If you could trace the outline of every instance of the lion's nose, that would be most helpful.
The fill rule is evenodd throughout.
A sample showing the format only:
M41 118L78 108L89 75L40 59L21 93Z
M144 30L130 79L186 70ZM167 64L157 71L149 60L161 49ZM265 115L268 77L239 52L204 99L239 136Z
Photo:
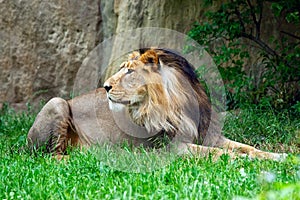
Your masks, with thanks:
M103 87L105 88L105 89L108 93L112 88L112 86L107 85Z

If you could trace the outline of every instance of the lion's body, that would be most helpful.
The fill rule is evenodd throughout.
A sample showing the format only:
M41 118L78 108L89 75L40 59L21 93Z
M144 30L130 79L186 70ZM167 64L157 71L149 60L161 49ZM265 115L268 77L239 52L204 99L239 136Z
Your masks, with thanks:
M184 153L191 152L197 154L206 154L212 151L218 156L225 152L231 152L235 148L239 154L247 154L252 157L256 157L276 159L281 158L280 154L264 152L247 145L229 140L221 135L215 122L209 99L197 79L193 68L185 59L170 51L159 49L148 49L140 52L135 52L130 56L128 61L122 64L119 72L114 75L105 82L104 87L67 101L60 98L54 98L47 103L38 115L28 134L29 145L37 147L45 144L48 151L63 154L69 145L76 146L87 146L106 143L117 144L125 141L137 146L153 147L155 139L165 136L178 144L178 152Z
M110 110L105 90L102 87L96 90L84 95L77 97L68 101L60 98L54 98L49 101L40 112L29 132L28 139L30 145L35 145L36 148L46 144L48 152L63 153L68 145L77 146L89 146L93 144L111 143L114 144L120 143L126 141L138 145L143 144L147 147L149 145L146 139L134 138L122 131L116 123L112 113ZM100 104L96 104L97 101L102 103Z

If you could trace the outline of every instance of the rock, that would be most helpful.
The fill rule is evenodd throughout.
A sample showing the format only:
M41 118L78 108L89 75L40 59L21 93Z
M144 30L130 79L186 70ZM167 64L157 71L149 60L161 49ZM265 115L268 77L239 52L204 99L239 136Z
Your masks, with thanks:
M47 100L51 97L56 96L69 97L75 75L83 60L91 49L95 48L97 35L99 31L96 26L100 19L100 15L97 1L52 1L35 0L29 1L10 0L12 1L0 1L0 64L1 72L0 102L10 102L19 103L29 101L37 102L43 99Z
M9 1L0 1L0 67L1 71L0 80L0 102L23 103L28 102L37 103L41 100L47 101L50 97L59 96L67 99L72 93L72 89L77 72L84 59L92 49L104 39L110 37L116 33L140 27L146 27L150 26L159 27L163 27L183 32L189 30L193 22L204 12L198 0L180 1L170 0L146 1L141 1L131 0L123 1L117 0L113 1L109 0L96 1L92 0L83 1L79 0L69 1L63 1L53 0L49 1L37 0L26 1L22 0L11 0Z

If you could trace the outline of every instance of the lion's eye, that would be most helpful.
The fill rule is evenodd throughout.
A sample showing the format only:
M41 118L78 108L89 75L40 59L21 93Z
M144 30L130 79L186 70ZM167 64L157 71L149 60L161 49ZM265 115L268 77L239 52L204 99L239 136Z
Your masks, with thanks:
M132 69L127 69L127 70L126 74L130 74L135 71Z

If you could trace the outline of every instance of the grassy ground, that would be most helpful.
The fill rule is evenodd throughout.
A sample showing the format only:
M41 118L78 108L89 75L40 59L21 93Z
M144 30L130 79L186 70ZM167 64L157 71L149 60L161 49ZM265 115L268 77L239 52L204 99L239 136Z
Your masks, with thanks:
M233 139L253 145L265 150L282 151L291 153L286 161L278 162L267 160L250 160L246 158L239 158L235 160L231 160L225 155L219 160L215 162L208 158L193 157L189 158L177 157L165 166L150 172L138 173L117 171L89 151L83 152L76 150L70 151L70 158L66 161L57 161L49 155L31 155L26 151L18 149L25 145L27 132L33 122L35 115L27 112L18 114L9 109L5 109L0 113L0 199L246 199L250 198L267 199L300 199L300 159L294 155L300 154L300 143L299 139L300 119L287 113L274 114L271 110L266 113L258 110L249 110L234 114L230 114L227 118L224 129L224 134Z

